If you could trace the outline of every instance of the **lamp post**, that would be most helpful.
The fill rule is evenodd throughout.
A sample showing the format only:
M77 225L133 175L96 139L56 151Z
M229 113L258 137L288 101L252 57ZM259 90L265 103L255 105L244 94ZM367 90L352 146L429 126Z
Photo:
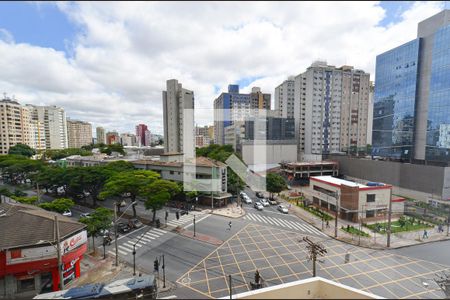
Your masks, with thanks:
M55 223L56 243L56 247L58 259L58 269L60 285L60 290L64 290L63 271L62 259L60 243L60 237L59 228L58 217L59 216L55 215Z
M339 191L337 191L334 193L336 201L336 206L335 223L335 233L334 235L337 239L338 231L338 224L339 208L340 210L339 205L340 198L339 195Z
M390 189L389 203L388 206L388 216L387 233L387 248L391 247L390 246L391 238L391 226L392 208L392 186Z
M194 233L193 235L195 238L196 234L196 224L195 213L194 215L193 221Z
M118 252L117 233L117 222L125 213L132 205L136 204L136 201L132 202L123 212L120 217L117 218L117 208L118 204L116 200L114 203L114 222L115 240L115 266L118 267Z

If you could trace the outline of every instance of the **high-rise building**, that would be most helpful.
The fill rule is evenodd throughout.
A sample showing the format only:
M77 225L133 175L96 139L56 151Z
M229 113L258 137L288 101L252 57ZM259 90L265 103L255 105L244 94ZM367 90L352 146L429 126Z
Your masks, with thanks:
M68 148L80 148L83 146L92 144L92 126L90 123L78 120L68 119L67 120L68 144Z
M367 128L370 74L354 69L350 66L343 66L339 68L329 65L323 61L316 61L303 73L295 77L295 87L294 116L296 120L296 134L298 142L299 157L303 155L317 155L345 151L355 151L359 148L365 148L367 144Z
M138 145L143 146L149 146L151 142L151 134L149 130L148 129L147 125L143 124L140 124L136 126L136 136Z
M366 133L367 139L367 144L372 145L372 139L373 121L374 101L374 85L372 81L370 84L369 100L368 111L367 131L367 135Z
M64 149L68 147L68 135L67 130L66 115L64 109L59 107L53 106L38 106L27 104L26 107L30 109L31 115L31 119L35 121L37 125L38 124L43 124L45 137L46 149Z
M449 161L450 157L449 131L450 121L450 10L445 10L419 23L417 38L402 45L378 55L376 59L375 93L373 119L373 155L409 160L413 159L426 160Z
M166 81L167 90L162 92L163 104L164 134L164 149L165 153L183 153L183 129L187 118L184 114L184 109L194 109L194 92L183 88L181 83L180 83L175 79L171 79ZM192 128L192 145L185 145L188 146L194 147L194 137L195 131L194 126L193 111L192 113L192 118L189 118L189 126L185 126Z
M120 141L123 146L136 146L137 144L137 139L136 135L129 133L124 133L120 135Z
M252 93L248 94L243 94L239 93L239 85L228 85L228 92L222 94L214 100L214 130L215 134L214 138L214 142L220 145L225 144L225 133L226 127L233 125L233 123L237 121L241 122L245 122L245 119L255 114L258 109L263 109L270 110L271 105L270 94L261 93L260 89L256 87L252 88ZM228 132L228 135L237 130L237 129ZM240 128L239 124L236 128Z
M32 147L30 131L30 115L29 111L20 105L17 101L6 98L0 101L0 154L7 154L10 147L14 146L17 144L25 144Z
M106 144L109 145L113 144L120 143L120 139L119 135L117 131L113 131L111 132L107 132L106 135Z
M275 88L275 109L278 113L278 116L282 118L294 118L294 112L295 92L294 94L295 84L294 77L290 76L288 79Z
M279 140L295 140L295 119L293 118L268 117L258 120L249 120L245 121L245 139L248 140L272 140L270 141Z
M106 144L106 138L105 129L102 127L97 127L96 130L96 143L101 143Z

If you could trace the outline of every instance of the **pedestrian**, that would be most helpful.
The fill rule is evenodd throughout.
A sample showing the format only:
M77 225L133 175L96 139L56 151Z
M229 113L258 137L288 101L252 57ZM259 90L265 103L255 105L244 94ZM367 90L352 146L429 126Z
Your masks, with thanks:
M289 204L289 210L291 208L291 204Z
M326 222L326 228L330 228L328 219Z
M424 229L423 238L423 239L428 238L428 234L426 229Z
M228 230L231 230L232 223L231 220L228 224L229 227Z

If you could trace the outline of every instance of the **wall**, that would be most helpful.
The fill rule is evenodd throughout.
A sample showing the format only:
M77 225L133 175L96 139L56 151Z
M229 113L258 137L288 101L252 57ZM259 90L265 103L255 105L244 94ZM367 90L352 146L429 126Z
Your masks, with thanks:
M297 161L297 144L274 144L260 145L242 144L242 157L244 162L248 165L252 165L260 163L264 157L259 157L258 153L266 157L266 164L277 164L283 161ZM257 157L254 155L257 154Z
M345 156L334 155L330 155L329 159L339 161L340 170L340 174L343 175L372 181L381 182L394 185L393 193L408 196L398 192L406 189L431 195L431 193L440 197L445 190L444 198L449 197L450 188L450 167L443 167L394 162L390 161L382 161L367 159L350 158Z

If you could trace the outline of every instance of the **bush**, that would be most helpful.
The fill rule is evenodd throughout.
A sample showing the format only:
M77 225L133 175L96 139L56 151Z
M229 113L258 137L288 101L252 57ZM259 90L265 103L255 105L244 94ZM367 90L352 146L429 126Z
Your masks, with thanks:
M12 200L13 199L18 202L25 204L27 204L34 205L37 201L38 200L37 196L28 197L24 197L12 196Z
M358 229L352 226L347 225L347 228L341 228L341 230L342 230L351 234L352 234L365 237L370 237L370 235L365 232Z

